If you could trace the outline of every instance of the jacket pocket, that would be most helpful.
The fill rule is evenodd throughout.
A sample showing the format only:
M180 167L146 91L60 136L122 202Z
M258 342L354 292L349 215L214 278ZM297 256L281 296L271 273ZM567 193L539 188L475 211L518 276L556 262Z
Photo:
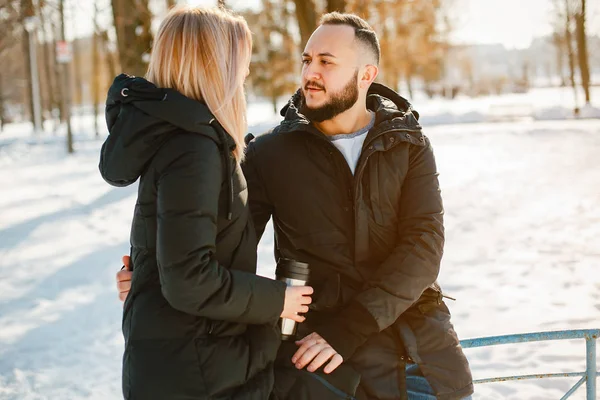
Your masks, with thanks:
M439 307L443 302L443 296L441 290L438 285L432 285L425 290L418 300L414 303L413 307L417 308L421 314L425 315L430 313Z
M369 164L369 168L363 180L363 185L368 185L362 188L361 197L369 209L372 220L380 227L386 227L395 233L403 182L405 178L403 168L398 166L395 158L382 156Z
M318 265L312 264L308 267L312 268L311 272L313 277L318 273L318 278L310 279L308 284L314 287L315 293L313 296L313 301L309 306L310 310L320 311L330 309L338 306L341 298L341 279L340 274L336 272L331 268L324 264ZM347 245L347 238L342 232L335 230L331 230L303 235L292 239L293 244L297 250L304 250L327 247L329 251L334 252L337 245ZM314 253L313 249L310 253Z
M269 375L272 377L272 366L275 359L279 343L279 332L274 326L266 325L250 325L247 332L243 335L218 337L213 335L195 340L195 352L204 384L206 388L208 396L214 396L218 398L231 398L235 392L256 391L267 393L271 390Z
M123 367L123 391L128 400L147 400L174 399L205 398L207 394L202 378L193 340L181 339L170 339L168 340L130 340L126 348Z
M320 281L320 283L315 283L309 282L309 284L313 286L315 293L313 296L313 302L309 305L309 309L313 311L327 311L339 306L341 299L341 278L339 273L333 273L325 279Z

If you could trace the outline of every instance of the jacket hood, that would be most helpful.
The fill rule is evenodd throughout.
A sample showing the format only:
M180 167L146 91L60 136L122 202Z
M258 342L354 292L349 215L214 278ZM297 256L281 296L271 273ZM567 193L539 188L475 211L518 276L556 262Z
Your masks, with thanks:
M414 110L408 100L404 98L387 86L377 83L373 83L369 89L367 96L367 108L376 113L375 127L387 121L393 122L394 128L400 128L417 130L421 128L418 122L419 114L416 110ZM280 113L284 118L284 125L310 124L310 121L298 111L302 103L301 89L298 89L285 106L281 109Z
M109 183L116 186L126 186L133 183L138 179L160 147L174 134L182 131L204 135L215 141L225 155L235 148L235 142L224 130L204 103L191 99L172 89L160 88L143 78L122 74L116 77L108 92L106 104L106 119L109 135L102 147L99 169L104 179Z

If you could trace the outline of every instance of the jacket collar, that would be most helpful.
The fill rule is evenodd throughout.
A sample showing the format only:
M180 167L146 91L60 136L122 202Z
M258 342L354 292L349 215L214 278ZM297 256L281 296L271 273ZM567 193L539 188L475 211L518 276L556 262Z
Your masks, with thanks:
M423 145L424 141L421 126L418 121L419 115L407 100L389 88L381 84L373 83L368 92L366 102L367 108L375 113L375 125L369 132L365 141L365 147L383 135L395 138L382 145L377 146L378 149L386 150L397 141L411 142L416 145ZM297 131L304 131L321 136L325 136L299 111L301 103L301 93L299 88L280 112L284 119L276 129L277 133L283 133Z

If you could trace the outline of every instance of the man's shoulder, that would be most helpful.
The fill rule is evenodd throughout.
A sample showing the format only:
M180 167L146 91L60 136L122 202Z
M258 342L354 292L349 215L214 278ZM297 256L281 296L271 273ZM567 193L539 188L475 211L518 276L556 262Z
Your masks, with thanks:
M255 136L252 134L248 135L252 137L247 138L247 142L249 147L256 151L265 151L275 146L279 143L284 139L285 135L281 133L281 125L278 125L268 130Z

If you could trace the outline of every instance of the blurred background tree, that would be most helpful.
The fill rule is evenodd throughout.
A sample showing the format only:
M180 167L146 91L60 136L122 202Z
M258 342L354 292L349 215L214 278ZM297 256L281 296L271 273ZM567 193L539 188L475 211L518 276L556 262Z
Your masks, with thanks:
M473 96L511 91L524 91L540 77L540 68L545 68L549 83L582 88L585 102L590 103L591 70L600 68L600 38L589 34L586 0L552 0L553 33L547 37L536 39L528 49L507 49L501 46L452 44L452 34L460 25L455 0L261 0L250 9L247 2L215 0L212 5L231 7L246 18L255 36L251 72L247 82L249 95L267 98L276 110L279 100L287 97L297 89L300 81L300 53L322 14L330 11L353 12L366 19L378 32L382 49L379 81L412 98L420 91L431 97L440 96L452 98L460 94ZM121 72L141 76L145 74L154 34L161 19L169 8L186 1L180 0L94 0L83 2L75 0L0 0L0 127L16 118L24 118L34 121L34 97L33 72L37 71L42 117L45 128L56 132L62 129L70 130L70 111L79 116L94 109L101 114L103 98L114 76ZM35 17L36 27L29 34L24 25L26 17ZM31 63L29 35L33 35L37 66ZM103 123L97 119L96 128Z
M262 11L247 11L243 13L252 29L254 35L253 40L254 44L250 74L247 81L250 89L255 95L262 96L269 99L275 112L277 112L277 100L283 96L288 96L296 90L298 79L297 75L299 70L298 65L297 51L298 45L288 27L294 24L293 8L291 3L282 3L275 0L261 0Z

